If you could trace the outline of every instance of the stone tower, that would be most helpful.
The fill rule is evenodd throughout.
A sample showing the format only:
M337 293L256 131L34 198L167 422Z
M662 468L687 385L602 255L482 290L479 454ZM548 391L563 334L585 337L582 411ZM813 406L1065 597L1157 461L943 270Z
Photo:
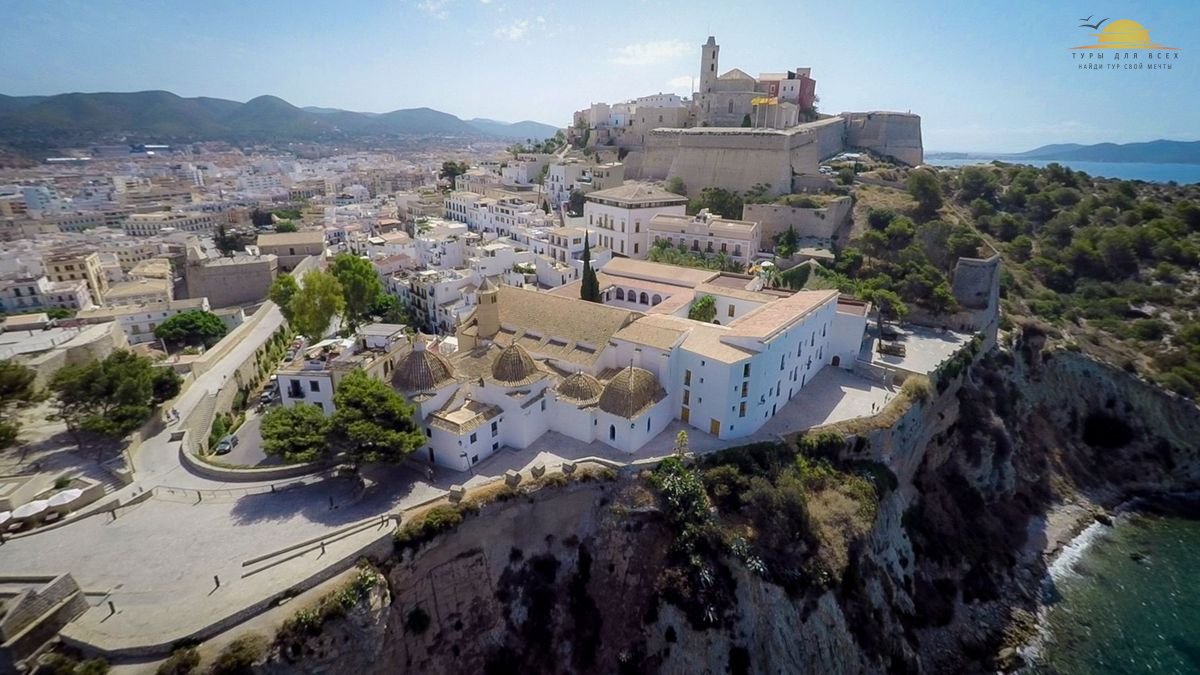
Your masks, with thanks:
M699 93L707 94L712 92L718 77L719 46L715 41L714 36L709 36L707 41L702 47L702 52Z
M498 287L485 277L483 283L477 291L478 305L475 312L478 339L492 338L500 329L498 296L499 292Z

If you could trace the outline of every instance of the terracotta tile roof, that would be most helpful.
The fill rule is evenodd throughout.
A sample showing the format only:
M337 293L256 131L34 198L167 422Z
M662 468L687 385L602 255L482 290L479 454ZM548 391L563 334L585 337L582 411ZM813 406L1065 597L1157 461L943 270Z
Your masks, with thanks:
M665 203L685 205L689 198L668 191L652 183L630 182L612 188L592 192L586 195L585 199L592 201L604 201L637 206L639 205Z
M635 312L588 302L578 299L502 285L499 290L499 310L501 329L492 339L503 347L518 341L528 351L540 357L552 357L584 365L593 364L613 335L641 314Z
M730 324L728 337L747 337L766 341L821 306L831 301L836 302L839 292L833 289L823 291L799 291L787 298L775 300L735 320Z
M325 236L323 231L315 230L310 231L302 231L287 233L280 233L260 234L257 238L257 245L260 247L281 246L291 246L301 244L323 244L325 240Z
M612 258L601 270L610 277L625 277L661 283L676 286L692 287L720 276L720 272L672 265L628 258Z
M629 419L634 419L649 407L666 397L666 393L654 374L644 369L631 366L622 370L606 384L598 402L599 407L606 412Z
M512 344L501 351L494 359L491 370L491 379L503 386L517 386L529 384L545 377L546 373L539 369L537 365L525 349L518 344Z
M755 352L723 342L721 338L728 335L728 329L716 325L691 322L693 327L689 332L682 346L687 351L724 363L736 363L753 356Z
M557 392L559 396L576 402L585 403L597 401L603 392L603 385L594 377L581 371L564 378L557 388Z
M448 359L442 355L424 348L423 343L406 354L396 363L393 373L393 384L402 391L426 391L433 390L454 381L454 370Z
M690 328L687 321L673 317L658 315L648 315L641 318L617 332L613 338L668 351L682 341Z

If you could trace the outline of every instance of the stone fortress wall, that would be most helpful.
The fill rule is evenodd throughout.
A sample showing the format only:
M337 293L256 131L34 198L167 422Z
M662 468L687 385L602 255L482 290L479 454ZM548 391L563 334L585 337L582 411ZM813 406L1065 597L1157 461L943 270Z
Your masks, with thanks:
M765 242L787 231L789 226L794 226L798 235L803 238L832 239L839 228L849 218L853 208L853 201L848 197L841 197L820 208L808 208L788 206L784 204L745 204L742 218L746 220L760 223L762 230L762 238Z
M923 163L923 149L919 115L908 113L874 111L872 112L846 112L839 114L845 121L844 147L849 150L861 148L911 166L917 166Z
M691 194L709 185L744 193L760 183L768 184L772 195L786 194L793 191L793 175L817 175L820 161L848 150L865 150L913 166L924 163L919 116L908 113L871 112L866 113L846 113L783 130L727 127L660 128L649 131L643 145L633 147L625 161L627 177L648 180L664 180L674 177L681 177Z

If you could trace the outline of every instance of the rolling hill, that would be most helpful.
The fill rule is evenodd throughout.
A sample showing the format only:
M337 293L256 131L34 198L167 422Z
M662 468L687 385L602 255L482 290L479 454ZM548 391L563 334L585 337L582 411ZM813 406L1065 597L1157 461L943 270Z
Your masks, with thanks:
M536 141L552 138L559 129L550 125L528 120L514 123L509 123L483 118L477 118L466 121L472 126L487 134L499 137L520 140L532 139Z
M1186 141L1153 140L1155 141L1122 144L1104 143L1091 145L1061 144L1044 146L1013 156L1017 158L1107 162L1150 163L1171 163L1194 164L1200 163L1200 141Z
M455 116L428 108L401 109L382 114L354 112L329 108L299 108L276 96L260 96L244 103L205 97L185 98L163 90L125 93L73 93L50 96L13 97L0 95L0 142L19 147L47 147L118 140L126 142L176 142L214 140L246 142L349 140L374 137L405 136L437 136L504 139L545 138L553 135L557 128L534 122L521 122L510 125L490 120L465 121Z

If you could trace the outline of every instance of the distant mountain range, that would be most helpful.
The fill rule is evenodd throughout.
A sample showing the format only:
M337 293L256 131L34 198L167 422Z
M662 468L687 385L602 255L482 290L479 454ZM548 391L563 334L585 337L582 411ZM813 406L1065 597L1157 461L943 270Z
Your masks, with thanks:
M1045 145L1022 153L1004 154L970 153L927 153L927 159L993 159L1018 161L1023 159L1128 163L1163 163L1200 164L1200 141L1189 142L1164 140L1122 144L1106 143L1087 145L1069 143Z
M512 124L484 119L463 120L453 115L428 108L403 109L385 113L362 113L330 108L299 108L275 96L260 96L244 103L207 97L185 98L163 90L125 93L74 93L51 96L0 97L0 142L25 148L53 147L120 140L133 143L178 142L213 140L248 142L350 140L377 137L428 136L515 140L541 140L554 136L558 128L528 120Z

